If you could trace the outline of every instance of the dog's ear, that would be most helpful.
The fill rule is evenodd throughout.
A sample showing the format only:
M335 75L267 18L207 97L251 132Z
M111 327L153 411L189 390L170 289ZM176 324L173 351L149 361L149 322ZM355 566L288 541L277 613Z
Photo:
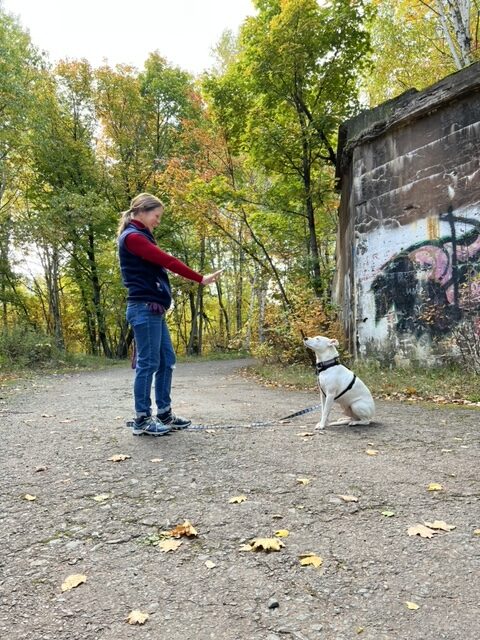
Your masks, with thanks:
M338 347L339 345L339 341L336 339L331 339L329 345L330 343L330 346Z

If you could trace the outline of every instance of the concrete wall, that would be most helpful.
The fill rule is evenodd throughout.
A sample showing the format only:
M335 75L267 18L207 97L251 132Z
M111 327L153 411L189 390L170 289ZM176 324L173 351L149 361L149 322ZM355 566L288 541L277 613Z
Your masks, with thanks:
M480 332L480 62L420 92L412 91L345 123L340 130L338 155L341 200L337 249L337 272L334 294L351 348L356 355L372 355L386 361L418 360L431 364L451 351L452 334L465 322L476 324Z

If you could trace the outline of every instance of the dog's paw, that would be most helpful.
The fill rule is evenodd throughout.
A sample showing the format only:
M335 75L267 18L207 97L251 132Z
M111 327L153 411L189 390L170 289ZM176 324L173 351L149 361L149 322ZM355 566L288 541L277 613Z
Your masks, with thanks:
M324 429L324 425L320 422L318 422L315 426L315 430L322 430Z

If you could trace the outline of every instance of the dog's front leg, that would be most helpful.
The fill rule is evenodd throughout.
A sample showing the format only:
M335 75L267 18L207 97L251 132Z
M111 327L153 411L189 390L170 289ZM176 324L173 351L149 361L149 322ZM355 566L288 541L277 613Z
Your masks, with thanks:
M322 416L320 421L315 427L315 429L324 429L327 423L329 415L333 405L335 397L334 394L328 393L324 401L322 401Z

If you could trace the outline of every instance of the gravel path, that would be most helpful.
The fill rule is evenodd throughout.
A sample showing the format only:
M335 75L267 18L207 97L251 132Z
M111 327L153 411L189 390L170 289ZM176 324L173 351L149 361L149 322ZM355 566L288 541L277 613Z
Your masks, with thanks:
M311 431L319 415L312 413L288 423L263 428L241 427L182 432L159 438L133 437L124 422L131 416L131 370L122 365L104 371L42 376L0 390L2 422L0 529L0 638L12 640L207 640L340 640L354 638L374 640L474 640L480 636L480 530L478 411L405 403L378 403L377 423L367 428L333 427L313 436L300 435ZM279 417L319 402L317 394L264 388L239 374L246 361L179 364L174 377L175 411L202 424L242 424ZM181 538L177 551L161 551L159 531L169 530L188 519L198 531L198 538ZM281 528L290 532L280 552L240 551L241 546L256 537L270 537ZM435 533L431 539L407 535L408 527L438 520L457 527L451 531ZM86 575L86 583L62 592L62 584L70 574ZM300 566L299 556L311 552L324 559L320 567ZM150 614L144 625L131 625L125 621L133 609ZM248 499L240 504L229 503L230 498L243 495ZM118 462L108 460L119 453L130 457ZM356 496L358 502L346 502L340 495ZM430 483L439 483L441 490L428 491ZM418 610L407 609L406 602L416 603Z

